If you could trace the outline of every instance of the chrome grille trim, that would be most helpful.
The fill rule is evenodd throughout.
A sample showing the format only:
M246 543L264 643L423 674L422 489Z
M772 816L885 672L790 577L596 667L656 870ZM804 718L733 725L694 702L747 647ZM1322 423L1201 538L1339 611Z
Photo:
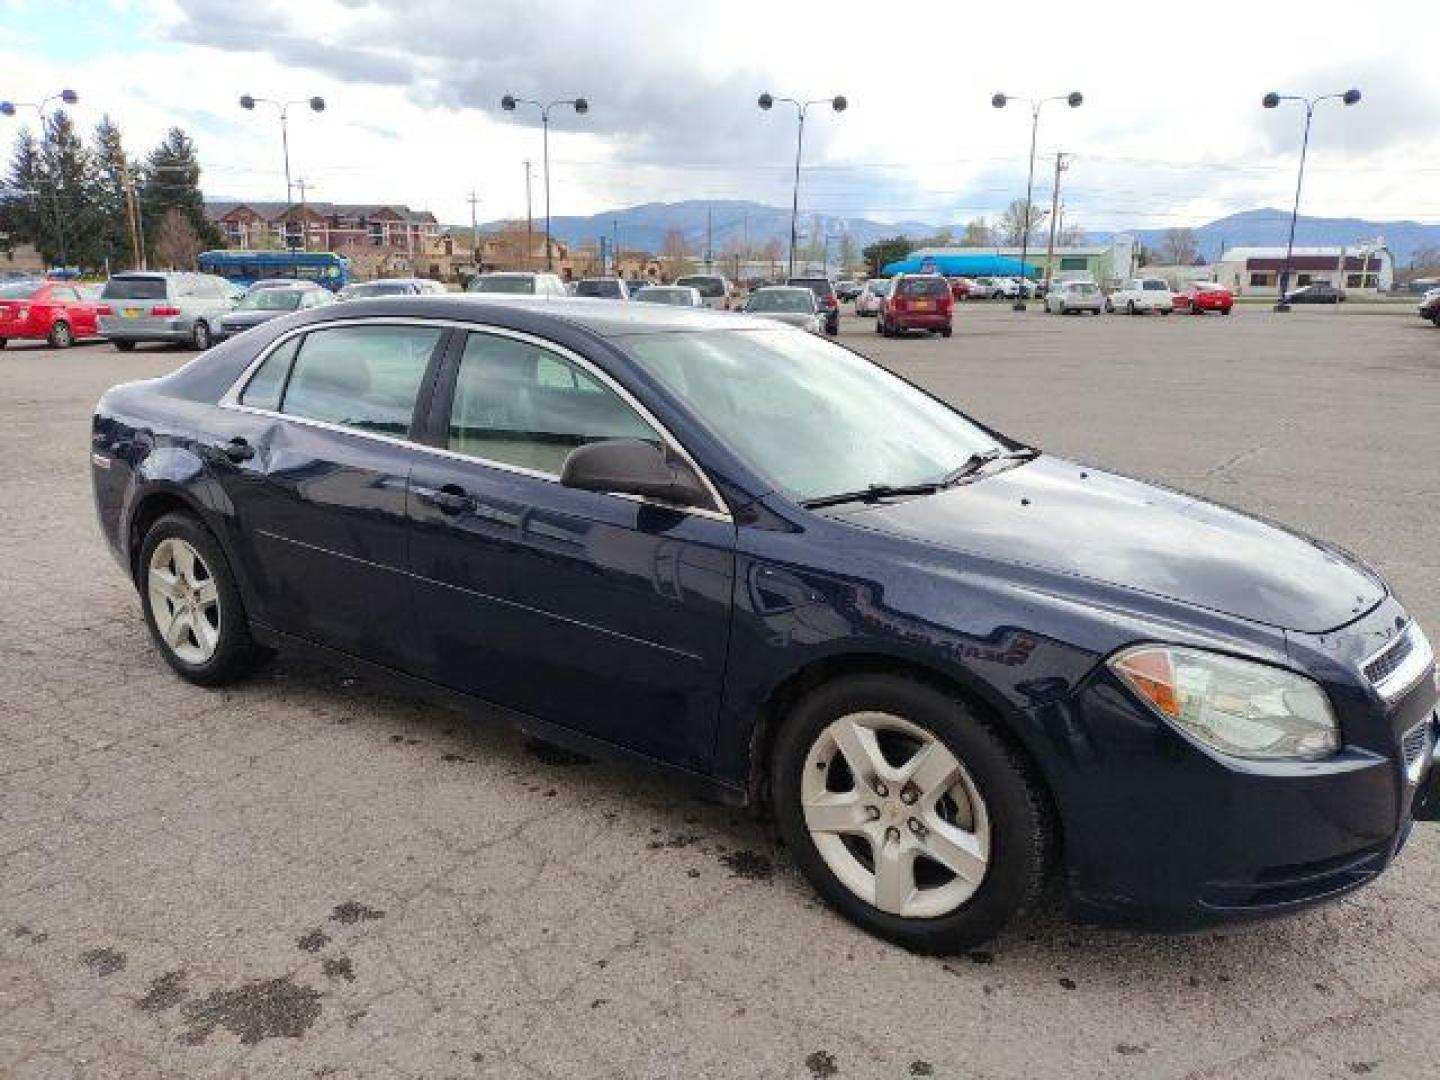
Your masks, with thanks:
M1361 663L1362 671L1384 701L1391 703L1403 696L1433 669L1435 658L1431 645L1417 623L1411 621L1400 634L1383 648Z
M1417 784L1423 774L1430 747L1431 719L1428 718L1407 731L1402 737L1401 744L1405 767L1406 779L1412 784Z

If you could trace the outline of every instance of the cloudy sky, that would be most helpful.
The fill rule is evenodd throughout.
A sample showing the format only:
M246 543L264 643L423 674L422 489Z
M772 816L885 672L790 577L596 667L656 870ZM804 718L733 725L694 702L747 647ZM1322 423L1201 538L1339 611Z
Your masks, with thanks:
M807 125L802 211L955 225L998 209L1023 190L1029 134L1027 107L991 108L993 92L1041 96L1081 90L1084 106L1045 105L1040 126L1036 197L1047 196L1054 153L1074 155L1065 183L1066 218L1091 229L1200 224L1231 210L1291 203L1304 109L1259 107L1266 90L1316 94L1359 86L1365 101L1350 109L1330 101L1317 110L1303 210L1318 215L1440 221L1440 86L1434 0L1289 4L1169 3L1094 5L1028 0L1024 5L916 4L724 0L0 0L0 98L31 102L68 85L81 96L75 117L85 128L109 112L138 153L176 123L196 138L211 196L284 198L278 119L237 107L241 93L284 100L324 95L326 112L291 111L291 171L313 183L312 199L410 203L454 223L469 221L468 193L479 194L481 220L524 214L524 159L540 160L538 117L499 110L503 93L546 100L584 95L592 108L582 119L560 110L552 126L551 163L554 213L587 213L644 202L713 196L788 205L795 113L755 107L760 91L800 98L849 97L844 114L816 105ZM7 145L18 120L0 118L0 137Z

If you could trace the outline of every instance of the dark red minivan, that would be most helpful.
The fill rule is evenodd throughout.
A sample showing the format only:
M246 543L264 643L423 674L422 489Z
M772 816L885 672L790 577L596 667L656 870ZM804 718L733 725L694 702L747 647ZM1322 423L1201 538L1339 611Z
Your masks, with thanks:
M876 326L877 332L889 337L905 331L918 330L937 332L944 337L951 337L954 301L950 287L945 277L938 274L902 274L896 276L894 286L883 300Z

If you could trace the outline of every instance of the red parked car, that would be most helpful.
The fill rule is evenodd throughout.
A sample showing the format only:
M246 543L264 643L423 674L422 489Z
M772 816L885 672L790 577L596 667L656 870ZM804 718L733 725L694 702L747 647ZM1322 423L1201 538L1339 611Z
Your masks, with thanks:
M1208 311L1218 311L1224 315L1228 315L1233 307L1234 298L1230 290L1214 282L1195 282L1173 295L1173 306L1176 311L1186 311L1198 315Z
M98 312L102 305L84 297L78 287L67 282L51 281L30 281L0 285L0 349L11 339L46 340L54 348L67 348L79 339L98 336Z
M956 276L948 279L953 300L959 301L967 299L975 284L970 278Z
M949 284L943 275L936 274L902 274L895 277L893 287L884 298L876 324L877 332L889 337L910 330L922 330L939 333L943 337L951 337L954 301Z

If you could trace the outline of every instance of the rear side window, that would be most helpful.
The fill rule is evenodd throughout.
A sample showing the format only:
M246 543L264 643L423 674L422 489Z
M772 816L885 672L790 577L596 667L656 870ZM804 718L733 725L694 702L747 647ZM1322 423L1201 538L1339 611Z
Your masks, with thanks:
M281 413L397 437L407 436L422 380L442 333L441 329L415 326L356 326L317 330L305 336L282 396Z
M1143 290L1152 291L1164 291L1168 290L1168 285L1164 280L1148 279L1143 282Z
M691 276L678 278L675 284L693 287L697 289L703 298L718 298L726 296L723 281L720 277L704 276Z
M101 295L102 299L135 300L160 300L167 298L167 284L164 278L140 278L114 277L108 280Z
M577 286L576 295L583 297L606 298L617 298L621 295L618 281L598 280L581 280Z
M471 333L458 370L447 442L449 449L486 460L558 476L569 451L592 442L620 438L640 439L660 446L659 436L618 394L568 359L542 347L503 336Z
M271 352L245 388L240 397L241 403L248 406L278 412L285 381L301 338L296 336Z

